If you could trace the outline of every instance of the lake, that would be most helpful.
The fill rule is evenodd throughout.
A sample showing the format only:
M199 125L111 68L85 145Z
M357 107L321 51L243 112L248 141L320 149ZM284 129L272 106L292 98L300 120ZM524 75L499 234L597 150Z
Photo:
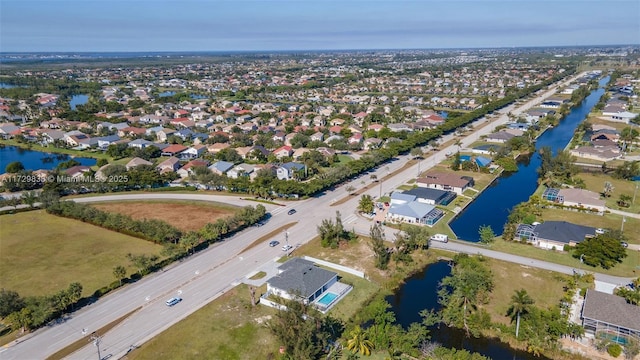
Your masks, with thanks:
M442 261L427 266L423 271L408 278L393 295L387 297L386 299L391 305L391 310L396 314L396 322L406 329L412 322L421 322L422 320L419 314L422 310L433 310L438 311L441 307L438 303L438 285L442 279L450 274L451 268L447 262ZM514 349L496 339L467 337L464 330L435 325L429 328L431 340L448 348L465 349L471 352L476 352L495 360L507 359L512 360L550 360L544 357L538 357L521 350Z
M70 105L71 110L76 110L76 106L78 105L82 105L87 103L89 99L89 96L85 94L78 94L72 96L69 103Z
M527 200L537 187L538 176L537 171L541 163L541 159L537 152L541 148L547 146L552 148L554 155L559 150L564 149L571 139L577 126L584 120L603 94L605 85L609 82L609 76L600 80L600 87L587 96L580 105L572 109L568 115L555 127L548 130L536 140L536 153L528 157L519 160L517 172L509 173L503 173L450 223L450 227L459 239L478 243L479 239L478 230L480 226L489 225L497 236L502 234L504 225L512 208L516 205Z
M0 146L0 173L4 173L7 165L12 162L16 161L20 161L27 170L33 170L44 169L48 170L55 169L59 163L72 159L70 155L48 153L37 151L24 149L13 146ZM96 164L97 160L93 158L75 157L73 159L79 162L83 165L92 166Z

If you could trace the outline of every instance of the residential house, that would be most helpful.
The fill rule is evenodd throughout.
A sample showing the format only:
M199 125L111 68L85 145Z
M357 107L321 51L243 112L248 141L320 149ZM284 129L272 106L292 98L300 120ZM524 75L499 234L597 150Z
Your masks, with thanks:
M305 165L299 163L289 162L281 165L276 169L276 177L281 180L289 180L293 179L296 172L301 170L305 168Z
M581 158L583 158L606 162L614 160L623 156L618 146L580 146L576 148L569 151L571 155Z
M394 192L391 197L391 203L389 209L388 207L386 218L391 221L402 222L423 225L432 226L436 224L438 220L444 216L444 212L433 205L426 204L415 200L416 196Z
M504 131L498 131L500 132L493 133L486 135L485 140L485 141L495 143L505 143L516 136L514 134Z
M234 167L234 164L230 162L224 161L218 161L209 166L209 169L214 173L219 175L223 175L225 174Z
M156 169L162 174L170 172L174 172L180 168L180 160L176 157L173 156L165 160L156 166Z
M110 145L115 144L122 139L117 135L110 135L108 136L107 136L96 138L97 142L97 146L102 150L106 150Z
M204 166L208 166L208 162L201 160L194 160L190 161L175 172L182 178L186 178L192 175L193 173L192 167Z
M604 212L606 208L605 201L600 199L600 195L595 192L583 189L573 188L569 188L565 189L560 189L558 193L558 202L560 202L566 206L572 206L590 209L594 209L600 212Z
M213 143L215 144L208 145L207 148L208 152L214 154L216 154L222 150L230 147L231 145L228 143Z
M79 165L81 166L74 166L65 170L64 169L64 173L72 178L77 179L83 177L87 175L87 173L90 173L91 169L89 166L83 166Z
M573 246L585 240L585 238L594 237L596 229L592 227L574 224L564 221L546 221L542 223L534 225L522 224L517 227L516 234L517 239L525 240L540 248L558 250L563 250L565 245Z
M117 134L121 137L133 137L144 136L146 133L146 129L142 128L134 127L129 126L119 130Z
M161 154L163 156L177 156L186 150L187 150L187 147L179 144L173 144L163 149L163 150Z
M207 151L207 147L204 145L200 144L198 145L194 145L181 152L181 157L184 158L194 159L199 157Z
M380 147L382 143L382 140L377 138L368 138L363 141L363 146L364 150L369 150L381 148Z
M47 129L41 132L42 141L46 144L52 144L56 141L59 140L63 140L64 136L64 132L59 130Z
M416 186L431 188L455 192L458 195L462 195L466 189L473 186L474 182L473 178L465 176L461 177L451 173L440 173L433 172L424 175L416 180Z
M163 129L156 132L156 137L158 141L165 142L168 140L169 136L173 135L176 131L176 130L168 128L163 128Z
M417 187L410 190L404 191L403 194L407 195L414 196L416 201L431 205L447 205L453 201L457 197L456 193L450 191L446 191L437 189L420 187Z
M306 303L310 303L319 298L333 285L338 282L337 273L320 268L310 261L299 258L292 258L278 267L278 274L270 278L267 282L267 293L275 295L286 299L302 301Z
M154 164L153 163L144 159L138 157L134 157L136 158L131 159L125 166L127 170L130 170L136 167L144 165L150 166Z
M255 176L256 176L255 167L254 165L248 164L243 163L238 165L227 171L226 175L230 178L235 178L233 179L243 176L248 176L252 181Z
M292 156L293 152L292 148L291 146L287 146L285 145L273 151L274 156L279 159Z
M143 149L150 146L153 146L158 145L150 141L143 139L136 139L127 143L128 148L129 147L133 147L141 149Z
M194 134L194 132L192 130L188 129L182 129L172 134L180 138L184 141L189 141L192 137Z
M619 296L590 289L587 289L585 296L580 318L586 334L593 336L599 335L603 333L614 342L624 345L629 344L633 338L636 342L640 342L640 312L637 305L630 304L623 298Z
M324 134L321 132L317 132L310 136L310 141L323 141L324 139Z

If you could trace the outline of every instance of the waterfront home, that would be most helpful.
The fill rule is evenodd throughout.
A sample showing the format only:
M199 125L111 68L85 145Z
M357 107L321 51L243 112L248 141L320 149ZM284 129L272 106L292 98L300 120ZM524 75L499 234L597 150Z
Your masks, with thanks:
M92 170L89 166L83 166L79 165L81 166L74 166L65 170L64 169L64 173L72 178L79 178L84 176Z
M558 202L560 202L564 205L596 210L603 213L606 208L605 200L601 200L599 194L595 192L583 189L571 188L561 189L558 192Z
M571 223L564 221L546 221L542 223L534 225L525 224L521 224L517 227L515 239L525 240L540 248L547 249L558 250L562 251L565 245L574 246L587 238L596 236L596 228Z
M426 204L433 205L447 205L457 197L456 193L450 191L446 191L437 189L420 187L417 187L410 190L404 191L403 194L415 196L415 200Z
M399 193L393 193L391 199L391 204L387 211L386 218L388 220L396 222L404 222L414 224L432 226L436 224L438 220L444 216L444 212L433 205L426 204L415 200L416 196Z
M110 135L108 136L107 136L96 138L98 148L102 150L106 150L110 145L115 144L122 139L117 135Z
M622 297L590 289L587 289L581 314L582 324L587 335L596 336L603 334L614 342L624 345L628 344L631 340L640 341L640 311L637 305L630 304Z
M498 132L486 135L485 140L485 141L489 142L498 143L504 143L517 136L509 132L504 131L500 131Z
M438 173L434 172L432 173L428 173L416 180L416 186L443 190L452 191L461 196L465 190L473 186L474 182L473 178L465 176L462 177L451 173Z
M571 155L581 158L596 160L605 162L614 160L623 156L618 146L580 146L576 148L569 151Z
M267 293L275 295L286 299L303 301L305 303L310 303L319 298L334 284L338 282L338 277L337 273L317 267L313 262L299 258L292 258L278 267L278 274L270 278L267 282Z

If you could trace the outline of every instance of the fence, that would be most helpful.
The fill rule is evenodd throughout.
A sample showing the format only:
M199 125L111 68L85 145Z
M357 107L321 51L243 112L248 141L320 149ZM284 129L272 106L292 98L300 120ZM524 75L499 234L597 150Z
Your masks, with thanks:
M357 276L361 278L367 279L367 278L364 272L360 271L344 266L326 261L307 256L302 257L306 260L311 261L320 265L331 268Z

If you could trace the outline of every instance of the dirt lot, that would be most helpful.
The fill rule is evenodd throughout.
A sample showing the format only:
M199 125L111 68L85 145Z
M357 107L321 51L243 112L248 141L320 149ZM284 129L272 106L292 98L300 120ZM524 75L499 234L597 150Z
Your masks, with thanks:
M235 207L223 204L214 204L202 202L160 201L124 201L122 202L114 202L102 203L91 205L96 208L104 211L121 213L130 216L135 219L159 219L165 221L181 230L197 230L201 228L206 224L231 215L235 212Z

